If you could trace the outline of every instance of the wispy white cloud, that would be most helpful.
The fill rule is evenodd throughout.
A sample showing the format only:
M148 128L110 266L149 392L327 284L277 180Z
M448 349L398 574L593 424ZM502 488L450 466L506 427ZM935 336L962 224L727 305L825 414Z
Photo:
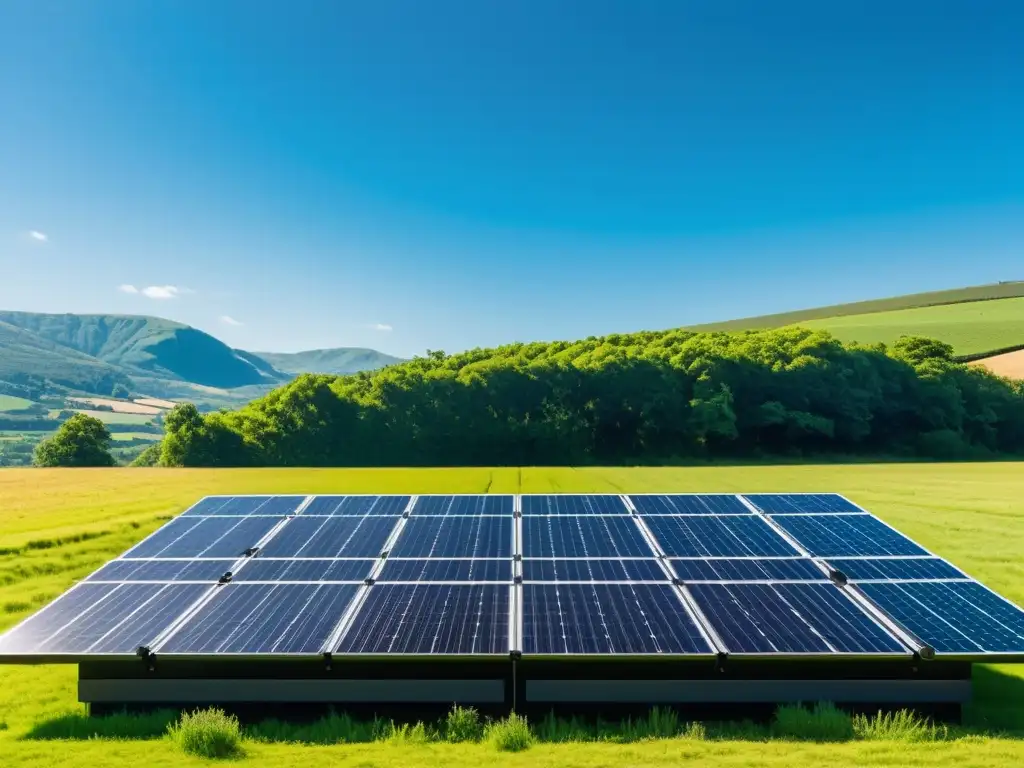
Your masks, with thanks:
M118 290L124 293L131 294L138 294L139 290L133 285L129 284L123 284L118 287Z
M370 329L375 330L381 332L391 332L394 328L389 324L379 323L375 323L368 326Z
M30 230L28 233L28 237L32 240L44 243L49 241L48 235L40 231L34 230Z
M228 315L221 315L220 320L225 324L236 327L245 325L242 322Z
M162 286L148 286L142 289L140 293L149 298L162 300L177 298L181 293L178 287L171 285L164 285Z

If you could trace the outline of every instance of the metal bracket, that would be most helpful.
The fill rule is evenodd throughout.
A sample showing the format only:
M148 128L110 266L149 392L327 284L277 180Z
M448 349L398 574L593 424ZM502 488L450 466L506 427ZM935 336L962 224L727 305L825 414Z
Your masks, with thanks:
M839 586L846 586L849 582L849 580L845 573L837 569L830 569L828 575L831 581Z
M245 557L253 557L258 553L260 548L258 546L248 547L243 553Z
M218 580L218 584L224 585L232 581L233 575L231 571L226 571Z
M326 671L331 671L332 667L332 656L331 652L325 652L322 654L324 662Z
M375 579L371 577L366 577L368 578L365 578L363 583L368 586L372 586L375 582L376 580Z

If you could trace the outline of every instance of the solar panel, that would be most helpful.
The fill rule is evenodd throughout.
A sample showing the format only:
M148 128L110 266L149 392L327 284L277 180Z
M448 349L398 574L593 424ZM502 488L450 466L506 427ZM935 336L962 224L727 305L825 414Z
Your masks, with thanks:
M1024 612L976 582L918 582L864 583L858 587L888 614L940 653L1019 653L1024 647Z
M756 506L761 512L772 515L780 514L865 513L862 509L840 495L834 494L745 494L744 498Z
M835 514L829 515L773 516L772 520L800 543L812 556L821 557L864 556L880 556L893 555L904 556L927 555L926 551L906 537L870 515Z
M671 557L754 556L758 557L796 555L800 554L771 528L763 519L753 515L724 517L706 516L652 516L644 518L644 523L651 532L663 551Z
M477 655L482 654L508 654L510 648L509 629L509 587L496 585L412 585L376 584L369 588L367 598L355 615L338 648L338 653L371 654Z
M358 589L357 585L325 584L230 584L218 588L212 599L206 603L172 635L154 649L161 654L286 654L299 653L312 654L320 651Z
M182 516L272 516L281 517L293 514L302 505L306 497L302 496L229 496L227 497L206 497L195 505L184 512Z
M627 516L582 516L535 516L522 518L522 556L527 557L619 557L649 557L655 554L632 518Z
M204 499L0 637L0 656L10 659L133 655L141 645L160 656L381 654L446 655L600 655L809 654L904 655L929 644L939 656L1024 655L1024 612L842 497L830 494L644 494L642 495L428 495L220 496Z
M514 509L514 496L508 495L451 495L449 496L424 496L418 498L411 514L415 516L438 516L487 515L512 516Z
M399 516L405 511L411 500L411 496L363 496L341 495L315 496L302 512L302 516L341 516L352 517L375 516Z
M631 512L618 495L598 495L548 494L546 495L523 495L521 501L523 516L578 515L627 515Z
M917 558L829 558L828 563L852 580L925 580L948 579L966 579L970 577L942 559L934 557L919 557Z
M410 559L388 558L376 579L379 582L501 582L512 583L512 559Z
M878 653L907 654L906 649L831 584L695 584L687 587L695 601L723 641L729 653L788 654Z
M751 510L734 494L697 494L667 495L652 494L650 495L630 495L630 501L640 515L712 515L735 514L752 514Z
M390 554L396 557L427 557L438 558L461 557L495 558L512 556L513 522L512 517L480 516L410 517L401 532Z
M670 559L669 563L679 578L687 582L706 581L749 581L774 580L826 581L828 576L808 558L716 558L714 559Z
M645 581L666 582L669 578L657 559L535 559L527 558L522 561L522 575L524 581L555 582L602 582Z

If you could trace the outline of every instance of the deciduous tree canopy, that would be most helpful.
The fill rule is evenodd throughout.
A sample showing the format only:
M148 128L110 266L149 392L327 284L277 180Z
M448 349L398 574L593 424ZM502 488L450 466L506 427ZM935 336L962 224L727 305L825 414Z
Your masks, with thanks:
M237 411L203 416L187 405L169 413L161 460L163 464L198 466L263 465L422 465L618 463L672 460L687 457L842 454L955 456L1024 451L1024 387L954 362L950 346L927 339L902 339L891 347L844 345L826 333L794 328L741 333L647 332L566 342L518 344L448 356L438 352L375 372L342 377L307 374Z
M115 461L110 452L111 435L105 424L96 418L80 413L76 413L65 421L52 437L41 442L36 448L35 463L40 466L51 467L90 467L113 466Z

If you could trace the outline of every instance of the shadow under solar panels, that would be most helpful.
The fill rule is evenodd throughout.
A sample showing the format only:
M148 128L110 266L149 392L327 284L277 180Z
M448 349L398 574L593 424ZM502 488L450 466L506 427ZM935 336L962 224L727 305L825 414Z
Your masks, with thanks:
M713 653L713 649L684 607L679 592L671 585L641 584L523 584L523 655L547 656L600 654L605 655L705 655Z
M998 653L1024 653L1024 612L977 582L917 582L861 583L857 587L888 614L939 653L957 654Z
M411 496L393 495L376 496L370 495L323 495L314 497L302 512L302 516L339 516L352 517L375 516L389 516L396 517L402 515L411 500Z
M644 515L693 515L754 514L735 494L636 494L628 497L639 514Z
M657 559L601 559L591 558L583 559L525 558L522 562L522 573L524 582L615 582L632 581L667 582L670 578L661 566Z
M63 595L45 608L0 637L0 655L26 653L41 655L122 653L133 654L138 647L152 641L183 612L213 587L205 584L101 584L83 583Z
M359 588L355 585L327 584L230 584L217 588L215 595L163 642L152 650L160 654L314 654L320 652Z
M628 558L635 557L652 557L655 553L631 516L582 516L538 516L522 518L522 554L524 558L608 557Z
M838 494L821 494L805 493L803 494L744 494L744 498L766 514L807 514L814 513L821 514L864 513L862 509Z
M522 516L576 515L628 515L632 513L618 495L610 494L587 495L583 494L538 494L534 495L522 495L521 500Z
M511 516L514 511L514 495L463 495L419 496L411 512L411 516L441 516L484 515Z
M651 532L664 553L671 557L684 557L791 556L800 554L762 519L755 515L722 517L702 516L651 516L643 518L643 522Z
M436 585L375 584L369 588L366 598L356 612L337 649L337 653L376 655L410 654L417 655L508 655L510 648L509 626L510 600L510 586L488 584Z
M909 655L907 650L832 584L796 583L774 584L698 584L687 587L695 602L724 643L729 654L818 654L841 653L875 654L884 653Z
M305 500L305 496L214 496L205 498L184 512L181 516L269 516L284 517L295 513Z
M908 538L871 515L859 514L853 515L832 514L820 515L776 516L771 519L803 546L812 556L825 558L847 556L907 556L928 555L926 551Z

